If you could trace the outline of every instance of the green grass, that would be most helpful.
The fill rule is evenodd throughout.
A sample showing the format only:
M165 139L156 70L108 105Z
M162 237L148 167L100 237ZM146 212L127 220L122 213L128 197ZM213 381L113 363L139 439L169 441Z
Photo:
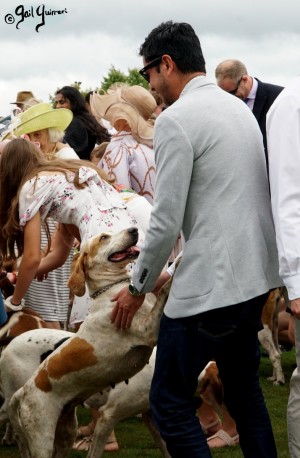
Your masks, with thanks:
M279 458L289 458L286 433L286 409L289 390L289 381L295 362L295 355L294 350L282 353L282 365L286 380L285 386L275 386L266 378L272 374L271 363L267 357L261 357L260 375L261 383L265 396L272 423L278 451ZM108 452L104 453L104 457L133 458L160 458L161 456L154 443L147 429L140 419L135 417L121 422L116 428L116 434L119 444L120 450L117 452ZM218 450L214 450L212 454L214 458L240 458L243 456L238 445L237 447L223 448ZM16 458L20 456L16 447L2 447L0 444L0 458ZM79 424L87 424L90 420L87 409L79 408L78 411ZM81 458L86 457L87 452L72 451L69 458ZM0 431L1 436L4 430Z

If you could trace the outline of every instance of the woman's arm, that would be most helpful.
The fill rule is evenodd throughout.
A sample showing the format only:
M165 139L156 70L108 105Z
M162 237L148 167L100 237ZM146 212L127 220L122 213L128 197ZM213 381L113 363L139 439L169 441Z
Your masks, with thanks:
M36 275L39 280L43 279L47 273L63 265L67 259L73 246L74 237L69 231L67 227L63 224L59 224L58 228L55 232L51 240L51 247L50 251L46 256L41 259L40 264L37 270Z
M41 224L40 213L38 212L31 220L27 222L24 228L24 251L18 272L18 278L13 295L11 299L12 304L19 305L36 274L41 258L41 252L40 248L41 242Z

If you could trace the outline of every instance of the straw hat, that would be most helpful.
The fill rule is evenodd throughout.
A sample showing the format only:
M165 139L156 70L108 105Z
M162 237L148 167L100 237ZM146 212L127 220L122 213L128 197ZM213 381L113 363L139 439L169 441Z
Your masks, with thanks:
M23 104L29 99L34 98L34 96L32 92L30 91L22 91L17 93L17 98L15 102L11 102L11 104Z
M40 130L50 128L56 128L62 131L66 129L73 119L73 114L70 110L65 108L57 109L53 109L50 103L38 103L27 109L15 118L12 132L15 136L19 136Z
M153 122L150 118L154 111L157 105L153 96L144 88L138 85L130 86L117 83L110 87L105 95L101 95L98 93L93 93L90 97L90 103L92 114L98 119L105 118L114 128L118 120L125 120L129 126L133 137L139 142L152 147L153 137Z

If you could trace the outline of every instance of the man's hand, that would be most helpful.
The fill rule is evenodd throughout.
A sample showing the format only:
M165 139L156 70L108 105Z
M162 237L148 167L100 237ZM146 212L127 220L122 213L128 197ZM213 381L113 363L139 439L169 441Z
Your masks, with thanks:
M133 318L137 311L143 303L145 298L145 294L138 296L132 296L129 291L127 286L111 299L112 302L116 302L112 312L111 319L112 323L115 323L117 329L121 329L124 330L129 328L131 324Z
M300 319L300 298L296 298L298 299L291 300L291 309L295 318Z

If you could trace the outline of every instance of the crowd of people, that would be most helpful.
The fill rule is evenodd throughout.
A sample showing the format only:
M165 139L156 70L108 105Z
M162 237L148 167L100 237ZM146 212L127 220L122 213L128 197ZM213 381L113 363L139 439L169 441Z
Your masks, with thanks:
M139 73L149 82L149 90L116 82L104 95L94 91L85 99L75 87L65 86L56 91L54 106L35 97L31 91L18 92L13 112L1 120L0 165L0 253L3 260L18 263L18 276L13 295L4 301L0 294L0 324L6 323L8 310L19 310L26 305L40 314L49 327L71 326L76 331L89 313L90 299L88 295L73 300L71 306L67 282L74 252L93 235L134 226L139 228L140 255L135 264L130 266L132 281L113 298L111 321L116 330L128 329L147 292L156 291L172 275L172 285L160 325L155 369L150 392L151 414L172 458L205 458L211 456L210 448L239 445L246 458L275 458L277 454L273 431L258 377L260 357L257 333L260 327L261 313L270 291L283 286L287 289L288 318L285 322L290 343L296 346L297 366L292 376L287 414L288 440L291 457L300 457L300 377L298 369L300 364L300 239L298 229L300 193L299 177L300 159L300 81L298 76L287 88L263 82L249 75L243 62L233 59L220 62L215 71L216 82L206 76L205 61L199 39L190 24L168 21L153 29L139 48L144 66ZM209 405L202 403L198 417L199 400L195 395L199 375L210 360L216 361L224 391L225 412L223 422ZM92 411L92 423L79 430L75 449L86 450L97 420L97 411ZM113 431L105 449L112 452L119 448ZM176 256L181 258L177 268L172 262Z

